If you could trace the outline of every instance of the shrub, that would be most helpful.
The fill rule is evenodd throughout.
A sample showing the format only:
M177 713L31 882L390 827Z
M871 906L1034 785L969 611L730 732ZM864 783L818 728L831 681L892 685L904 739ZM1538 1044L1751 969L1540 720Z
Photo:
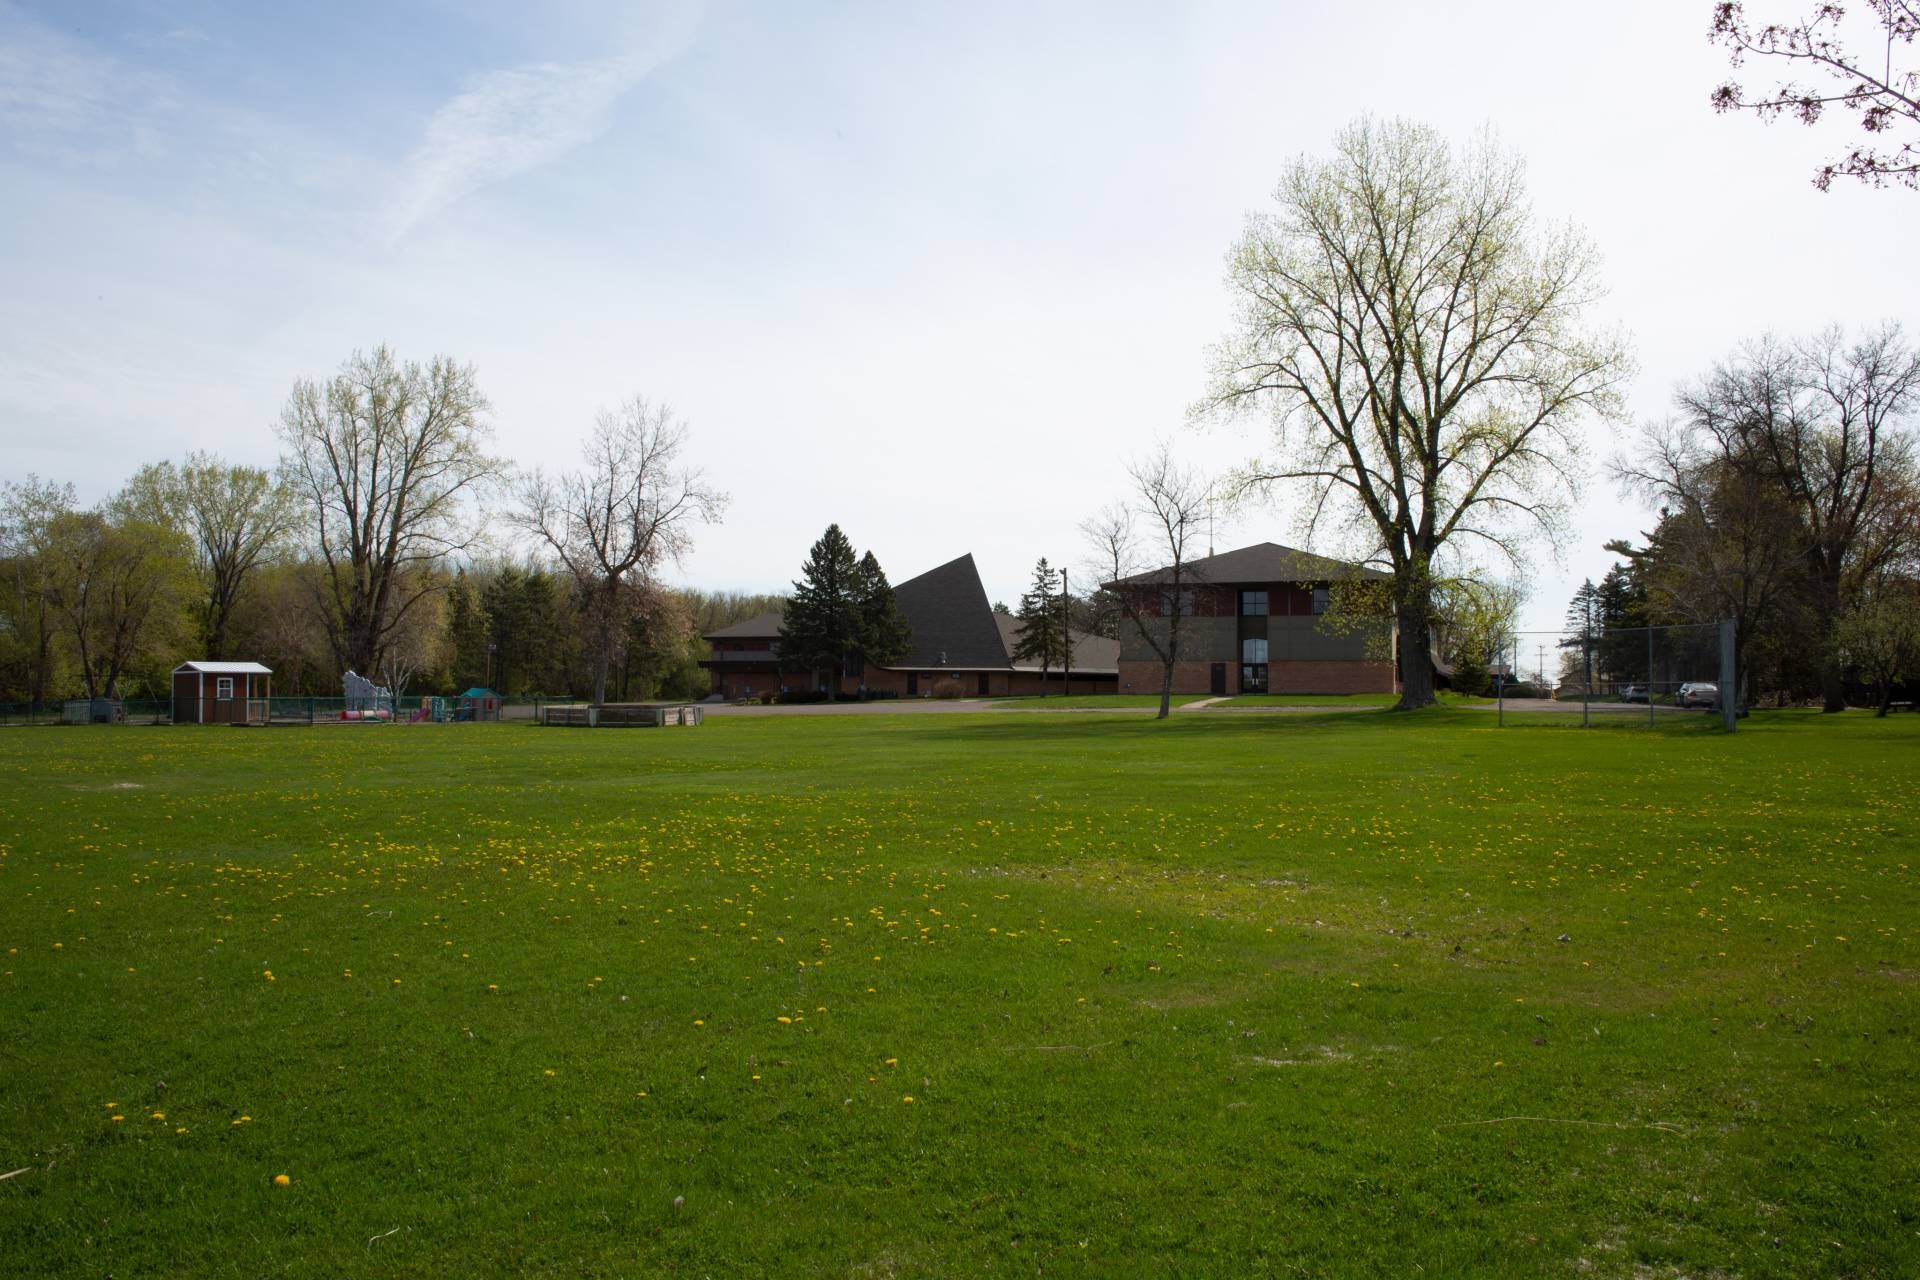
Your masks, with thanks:
M946 676L935 681L932 686L932 697L940 699L958 699L965 696L963 683L958 679Z

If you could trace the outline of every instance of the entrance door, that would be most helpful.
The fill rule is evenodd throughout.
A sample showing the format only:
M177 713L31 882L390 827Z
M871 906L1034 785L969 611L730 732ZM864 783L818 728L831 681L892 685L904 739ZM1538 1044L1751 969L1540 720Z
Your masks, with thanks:
M1226 674L1226 663L1221 663L1211 663L1210 683L1211 693L1216 696L1225 695L1227 691Z
M918 696L919 689L918 685L919 677L917 672L908 672L906 682L906 692L909 697Z
M989 677L988 673L983 672L978 674L977 687L978 696L983 697L989 696L990 690Z

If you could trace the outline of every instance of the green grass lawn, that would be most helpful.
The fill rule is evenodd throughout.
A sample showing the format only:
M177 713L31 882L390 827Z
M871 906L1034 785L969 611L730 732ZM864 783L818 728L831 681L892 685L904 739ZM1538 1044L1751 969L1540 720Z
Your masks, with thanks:
M1158 708L1161 699L1159 694L1080 694L1064 696L1020 696L989 699L996 708L1050 710L1130 709ZM1169 699L1172 705L1178 706L1208 699L1208 695L1194 694L1175 694Z
M1482 711L1409 716L871 716L714 719L695 731L580 732L507 725L285 729L15 729L0 742L0 1174L0 1254L6 1275L1165 1275L1910 1276L1920 1272L1919 888L1913 868L1920 803L1920 719L1758 714L1728 737L1702 716L1642 730L1498 729Z
M1340 707L1391 706L1398 702L1398 694L1389 693L1313 694L1281 694L1246 694L1234 696L1217 705L1225 708L1254 707ZM1457 694L1441 690L1437 696L1443 706L1493 705L1495 699Z

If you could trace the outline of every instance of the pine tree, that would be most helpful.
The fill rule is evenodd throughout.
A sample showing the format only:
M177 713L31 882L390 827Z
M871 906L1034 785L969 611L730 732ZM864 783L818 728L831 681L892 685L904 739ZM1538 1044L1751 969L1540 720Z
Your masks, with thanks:
M780 636L780 650L783 666L796 670L828 671L830 696L837 699L840 676L849 653L857 651L862 630L858 594L860 568L851 545L837 524L830 524L820 539L814 542L784 613Z
M856 596L860 627L857 647L865 662L877 666L886 666L904 659L912 649L911 627L899 612L888 578L873 553L868 550L857 565Z
M1016 662L1038 660L1042 667L1042 688L1051 669L1064 658L1065 640L1058 596L1055 590L1055 573L1044 556L1037 563L1029 590L1021 596L1018 617L1021 624L1019 637L1012 656Z

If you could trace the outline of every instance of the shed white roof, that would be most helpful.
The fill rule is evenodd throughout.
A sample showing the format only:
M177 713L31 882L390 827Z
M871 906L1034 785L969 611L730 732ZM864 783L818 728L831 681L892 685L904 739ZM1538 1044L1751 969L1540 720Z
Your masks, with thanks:
M189 671L207 674L227 675L246 674L271 674L271 669L257 662L242 662L194 660L184 662L174 669L176 673Z

